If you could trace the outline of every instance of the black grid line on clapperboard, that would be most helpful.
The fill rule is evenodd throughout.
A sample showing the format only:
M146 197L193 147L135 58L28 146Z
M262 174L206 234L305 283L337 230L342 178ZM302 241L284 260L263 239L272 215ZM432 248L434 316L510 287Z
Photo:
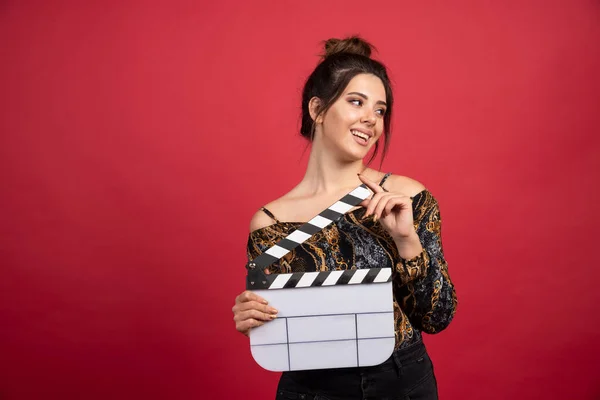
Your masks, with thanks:
M356 346L356 362L358 367L360 365L359 352L359 341L379 339L387 339L394 338L394 336L366 337L358 338L358 315L385 314L393 314L393 311L383 311L379 312L349 313L332 314L326 315L308 315L296 316L282 317L279 319L285 320L286 334L286 342L251 345L254 347L260 347L282 345L287 345L288 370L291 370L291 359L290 344L324 343L346 341L354 341ZM354 323L355 334L355 338L318 340L289 342L289 329L288 320L290 319L314 317L339 316L340 315L354 315L355 325Z
M357 315L393 314L393 311L382 311L378 312L347 313L326 314L324 315L318 314L312 315L290 316L277 318L281 320L286 320L286 342L280 342L261 344L254 344L255 347L289 344L317 343L320 342L332 342L341 341L358 340L381 339L390 338L394 336L366 337L358 338L358 322ZM324 340L302 341L289 342L289 328L287 322L290 319L296 319L316 317L344 316L345 315L353 315L355 318L355 338L349 339L330 339Z

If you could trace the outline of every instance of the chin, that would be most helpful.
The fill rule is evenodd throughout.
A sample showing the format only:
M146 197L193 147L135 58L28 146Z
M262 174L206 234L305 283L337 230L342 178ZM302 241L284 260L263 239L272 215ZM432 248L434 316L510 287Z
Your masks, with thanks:
M373 143L372 143L365 147L357 145L354 141L354 139L350 139L353 141L349 143L346 142L341 144L341 145L338 149L340 158L346 162L354 162L362 160L366 157L373 147Z
M367 151L361 152L348 152L343 155L344 162L345 161L352 162L360 161L364 159L367 155L368 153L368 149Z

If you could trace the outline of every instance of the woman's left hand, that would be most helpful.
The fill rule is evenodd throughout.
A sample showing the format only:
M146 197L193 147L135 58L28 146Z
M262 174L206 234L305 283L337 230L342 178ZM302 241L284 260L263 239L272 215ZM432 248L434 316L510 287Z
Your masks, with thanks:
M359 204L366 208L365 217L373 213L375 221L379 220L383 227L396 242L419 241L418 236L415 230L414 225L412 206L412 198L404 194L385 191L382 187L359 173L358 177L374 194L371 199L367 199Z

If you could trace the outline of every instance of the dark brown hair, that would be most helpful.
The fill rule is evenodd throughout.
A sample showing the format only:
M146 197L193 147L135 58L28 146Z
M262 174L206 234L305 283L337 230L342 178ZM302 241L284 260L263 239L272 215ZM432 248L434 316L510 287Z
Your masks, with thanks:
M300 134L311 142L314 138L315 124L309 113L309 103L311 98L316 97L321 100L321 104L316 115L324 114L340 96L352 78L359 74L371 74L376 76L382 81L386 94L387 111L384 115L384 144L382 156L382 163L387 151L391 135L390 123L392 114L393 98L391 84L385 66L381 63L370 58L371 53L374 47L366 41L357 36L353 36L342 40L333 38L324 41L324 53L320 62L305 83L302 95L302 116ZM374 152L369 163L376 157L379 147L379 142L376 142Z

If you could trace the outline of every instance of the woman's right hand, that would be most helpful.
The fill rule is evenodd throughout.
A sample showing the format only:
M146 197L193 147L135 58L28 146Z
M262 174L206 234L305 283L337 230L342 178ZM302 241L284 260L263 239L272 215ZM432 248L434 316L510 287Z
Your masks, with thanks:
M278 311L274 308L269 306L267 301L254 293L246 290L235 298L235 304L232 309L237 330L247 336L250 330L250 329L263 325L264 323L275 319Z

